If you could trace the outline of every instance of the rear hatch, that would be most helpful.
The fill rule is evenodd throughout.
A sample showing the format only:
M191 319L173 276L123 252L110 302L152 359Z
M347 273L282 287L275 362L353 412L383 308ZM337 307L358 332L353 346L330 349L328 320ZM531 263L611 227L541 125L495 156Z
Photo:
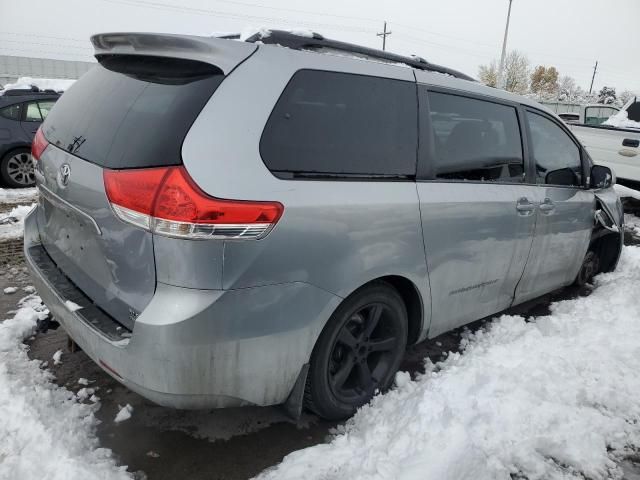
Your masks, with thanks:
M155 291L156 281L153 236L149 231L121 220L115 214L105 192L104 171L119 171L181 164L181 148L184 138L195 119L224 78L222 70L211 64L196 60L127 54L100 56L100 63L81 78L61 97L43 124L39 140L49 143L36 162L37 181L41 193L37 219L42 244L52 259L71 281L97 305L130 330L136 317L150 301Z

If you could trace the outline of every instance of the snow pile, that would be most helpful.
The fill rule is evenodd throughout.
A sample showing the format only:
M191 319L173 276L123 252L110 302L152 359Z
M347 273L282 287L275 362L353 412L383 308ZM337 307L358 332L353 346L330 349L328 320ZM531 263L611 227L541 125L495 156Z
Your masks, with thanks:
M17 89L28 89L35 86L42 90L51 89L57 92L65 91L76 81L73 79L51 79L43 78L19 77L15 83L4 85L4 90Z
M640 129L640 122L634 121L628 119L628 114L626 110L620 110L620 111L608 118L603 124L604 125L612 126L618 128L625 128Z
M640 304L637 300L637 288L640 283L640 247L625 247L618 271L597 277L595 291L589 296L552 304L552 314L527 321L519 316L501 316L479 332L466 334L463 341L464 353L453 353L437 366L427 362L427 373L413 382L407 373L398 373L396 389L376 398L345 425L330 443L319 445L288 455L279 466L263 473L260 479L404 479L501 479L620 478L622 473L616 462L627 448L640 448Z
M0 214L0 240L18 238L23 235L24 225L24 219L27 215L36 205L35 203L31 205L21 205L14 207L8 214Z
M117 467L108 449L99 448L94 432L97 420L93 416L95 406L78 403L73 393L52 383L52 374L40 368L41 362L27 358L27 348L21 340L33 334L37 319L45 318L47 313L37 296L31 295L25 298L13 318L0 323L0 479L39 479L44 477L54 480L109 480L131 479L123 467Z

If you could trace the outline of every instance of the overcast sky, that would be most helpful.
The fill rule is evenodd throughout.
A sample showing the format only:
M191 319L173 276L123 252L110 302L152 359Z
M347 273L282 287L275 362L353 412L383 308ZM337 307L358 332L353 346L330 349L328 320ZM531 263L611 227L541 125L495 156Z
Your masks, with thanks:
M376 47L381 47L381 39L376 36L386 19L392 32L387 41L387 49L398 53L419 55L430 61L458 69L476 77L478 66L499 56L509 0L414 0L402 2L375 0L321 0L313 2L299 2L289 0L0 0L0 54L85 60L92 56L88 38L93 33L111 31L150 31L197 34L236 31L252 27L310 28L329 37ZM640 0L513 0L508 48L520 50L527 55L532 65L554 65L561 73L573 76L582 87L588 89L595 60L599 62L594 89L605 85L640 92L640 63L637 56L640 43Z

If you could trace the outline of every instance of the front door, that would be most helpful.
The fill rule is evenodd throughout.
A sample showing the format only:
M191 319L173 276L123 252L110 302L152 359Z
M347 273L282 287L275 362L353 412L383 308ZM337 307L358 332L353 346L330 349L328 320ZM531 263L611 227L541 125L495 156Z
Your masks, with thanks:
M588 248L594 222L595 200L593 192L583 187L585 171L582 164L580 147L556 120L540 112L527 110L526 117L528 121L531 159L535 163L538 186L534 194L534 201L538 211L534 241L524 274L516 292L515 303L520 303L572 283L576 278Z

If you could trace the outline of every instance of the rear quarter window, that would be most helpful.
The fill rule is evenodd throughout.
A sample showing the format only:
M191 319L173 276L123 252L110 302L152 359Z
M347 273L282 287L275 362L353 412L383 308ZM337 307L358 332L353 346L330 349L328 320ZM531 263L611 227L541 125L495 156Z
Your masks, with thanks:
M417 125L416 87L414 83L391 79L326 71L301 70L294 75L276 104L265 127L260 144L260 151L263 161L272 173L280 178L339 177L414 177L416 167Z
M11 105L0 109L0 116L7 119L13 120L17 120L17 121L21 120L22 110L22 103Z
M101 63L83 76L57 101L46 118L43 129L46 139L55 145L75 155L98 165L113 169L135 168L181 164L181 145L193 122L224 77L217 67L205 63L182 59L121 55L99 59Z

